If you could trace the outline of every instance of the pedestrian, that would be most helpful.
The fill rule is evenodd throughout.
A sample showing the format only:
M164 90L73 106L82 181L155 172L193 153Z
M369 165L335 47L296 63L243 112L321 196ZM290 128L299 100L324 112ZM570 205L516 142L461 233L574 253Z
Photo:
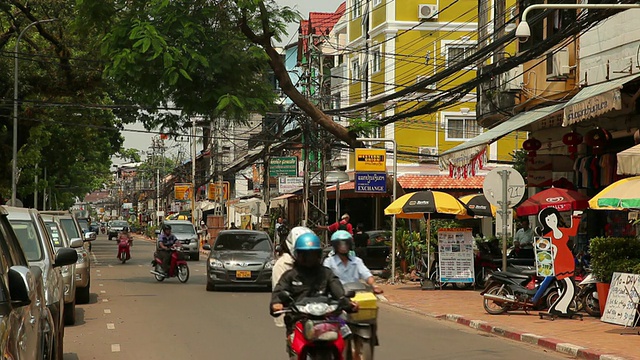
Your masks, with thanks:
M527 247L532 246L533 242L533 230L530 226L528 218L523 218L520 223L521 227L516 233L514 237L514 242L518 240L520 247Z
M347 213L346 213L342 215L341 220L334 223L328 226L318 226L317 228L319 229L326 230L332 233L333 233L339 230L344 230L348 232L352 235L353 235L353 226L349 223L350 217L351 216Z
M238 229L238 228L235 224L235 222L231 222L230 230L231 229Z
M358 223L356 227L355 234L354 232L353 239L355 244L355 248L360 248L365 247L368 245L369 239L369 235L364 232L364 226L362 223Z

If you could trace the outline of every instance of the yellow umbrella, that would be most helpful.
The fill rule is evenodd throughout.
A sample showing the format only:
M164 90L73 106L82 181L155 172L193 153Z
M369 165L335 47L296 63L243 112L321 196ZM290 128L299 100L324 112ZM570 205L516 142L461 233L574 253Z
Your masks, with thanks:
M443 192L428 190L406 194L397 199L384 210L386 215L395 215L400 218L418 219L423 217L425 213L430 214L432 213L458 215L467 215L466 209L460 201L451 195Z
M589 201L589 208L597 210L617 210L640 209L640 176L636 176L620 180L610 185L603 190Z
M466 219L486 217L496 217L496 207L488 202L487 198L482 194L473 194L471 195L467 195L459 198L459 201L463 203L467 208L468 215L458 215L457 218L460 219Z

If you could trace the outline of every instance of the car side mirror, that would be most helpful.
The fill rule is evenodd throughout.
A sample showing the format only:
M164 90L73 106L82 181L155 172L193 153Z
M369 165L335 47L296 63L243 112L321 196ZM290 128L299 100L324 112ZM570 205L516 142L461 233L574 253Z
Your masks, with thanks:
M57 253L55 259L54 267L59 267L76 263L78 259L78 254L74 249L66 248L60 248Z
M72 248L79 248L83 246L84 241L80 238L74 238L70 240L69 247Z
M92 241L96 239L96 233L94 232L89 231L84 234L84 240L87 241Z
M208 244L204 244L203 246L203 250L207 250L209 251L211 250L211 246Z
M8 277L9 287L9 291L11 295L11 299L12 305L19 307L29 305L31 302L31 293L34 288L34 280L33 275L27 267L21 266L12 266L9 270Z

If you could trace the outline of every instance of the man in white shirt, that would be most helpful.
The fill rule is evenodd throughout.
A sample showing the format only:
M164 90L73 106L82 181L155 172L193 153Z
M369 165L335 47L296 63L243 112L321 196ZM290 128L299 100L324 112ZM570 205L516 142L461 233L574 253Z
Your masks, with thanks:
M521 247L532 246L533 242L533 230L530 226L529 221L526 217L521 220L521 227L516 233L514 237L514 242L518 241Z

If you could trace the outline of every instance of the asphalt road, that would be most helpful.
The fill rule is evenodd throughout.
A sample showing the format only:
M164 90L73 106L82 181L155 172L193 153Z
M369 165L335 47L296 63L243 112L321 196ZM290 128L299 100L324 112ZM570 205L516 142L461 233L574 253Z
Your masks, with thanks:
M117 246L115 241L108 241L105 236L99 236L93 245L91 284L91 304L77 306L77 325L66 328L64 360L109 359L285 359L284 330L275 327L268 313L269 293L263 291L235 289L212 292L205 291L205 261L189 262L191 277L185 285L174 278L158 283L150 273L154 245L137 240L132 249L132 260L122 265L116 258ZM535 359L564 358L556 354L545 352L533 347L475 332L457 325L424 317L388 306L381 305L379 316L381 346L376 349L376 359L412 360L417 359L489 359L517 357L522 360Z

